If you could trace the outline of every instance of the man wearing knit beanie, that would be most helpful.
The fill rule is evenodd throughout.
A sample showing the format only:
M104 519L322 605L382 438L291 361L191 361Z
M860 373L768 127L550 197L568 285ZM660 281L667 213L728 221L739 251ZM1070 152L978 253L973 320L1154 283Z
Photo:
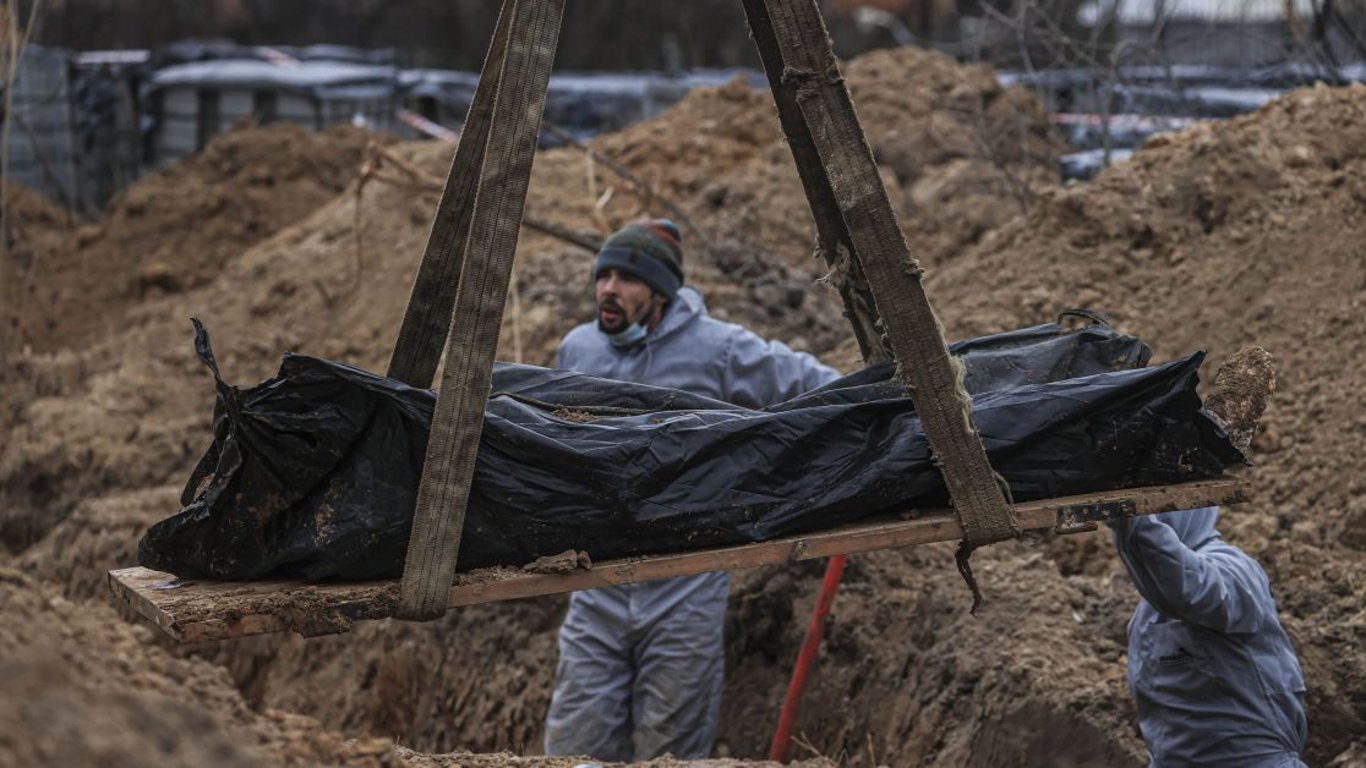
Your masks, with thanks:
M617 346L628 346L640 342L660 319L664 308L675 299L684 279L681 232L670 220L660 219L630 225L614 234L605 241L596 258L593 270L598 305L598 327Z
M729 574L720 572L575 592L558 638L560 656L544 744L548 755L584 755L611 762L644 761L669 753L680 759L709 758L715 737L724 672L723 626L729 590ZM609 236L596 257L591 274L597 306L596 320L574 328L564 339L558 353L558 367L608 378L674 388L749 408L760 408L789 399L834 380L838 374L811 356L765 340L740 326L709 318L700 292L685 284L683 237L673 222L661 219L634 223Z

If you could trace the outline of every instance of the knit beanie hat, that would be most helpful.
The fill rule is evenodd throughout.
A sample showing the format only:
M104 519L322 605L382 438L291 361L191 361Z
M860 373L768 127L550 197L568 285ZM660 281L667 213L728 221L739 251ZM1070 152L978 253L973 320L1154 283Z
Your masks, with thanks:
M656 219L631 224L610 236L601 247L594 266L593 275L595 280L605 269L614 268L635 276L647 284L657 293L672 301L684 280L683 266L682 233L672 221L665 219Z

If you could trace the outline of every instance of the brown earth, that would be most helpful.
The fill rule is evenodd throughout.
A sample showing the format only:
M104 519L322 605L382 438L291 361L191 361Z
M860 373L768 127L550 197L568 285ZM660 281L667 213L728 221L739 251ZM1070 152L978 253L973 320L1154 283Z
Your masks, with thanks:
M316 721L297 714L250 709L222 668L198 659L180 658L159 648L149 627L126 623L107 605L91 601L74 602L64 599L52 585L7 568L0 568L0 610L6 618L0 627L0 671L6 683L6 695L0 699L0 765L222 766L301 765L400 766L387 739L347 740L320 727Z
M105 604L67 601L50 584L0 566L0 610L6 618L0 628L0 674L4 675L6 695L0 699L0 766L104 766L114 768L208 765L247 768L257 766L348 766L356 768L438 768L516 766L531 768L568 768L584 761L576 758L520 758L507 754L420 754L395 746L391 738L345 738L303 715L249 706L224 669L200 658L182 658L161 648L149 627L127 623ZM668 758L643 764L659 768L684 765ZM815 760L802 763L805 768L834 768L829 762ZM730 768L734 760L686 764Z
M486 753L473 753L464 751L444 754L425 754L399 747L395 752L412 768L577 768L585 764L605 768L623 765L616 763L601 763L584 758L520 756L508 752ZM731 759L716 759L687 761L664 757L629 765L650 768L775 768L783 764L766 761L755 761ZM798 760L784 764L798 768L836 768L836 763L824 758Z
M935 273L929 289L953 333L970 334L1019 323L1067 304L1107 309L1122 328L1157 343L1159 353L1168 357L1204 347L1215 365L1246 344L1263 346L1275 357L1278 382L1254 445L1256 500L1226 513L1222 528L1227 538L1259 559L1272 577L1285 621L1300 654L1310 686L1310 764L1323 763L1366 733L1366 690L1362 689L1366 630L1361 598L1366 572L1361 530L1366 521L1366 480L1359 469L1366 464L1366 312L1366 86L1338 89L1317 88L1295 92L1252 115L1155 139L1130 162L1109 170L1091 185L1075 185L1048 192L1032 212L987 235L978 245Z
M1047 320L1066 306L1094 305L1171 357L1205 346L1215 363L1246 344L1263 345L1277 360L1279 384L1255 443L1257 499L1225 514L1226 535L1266 563L1310 684L1310 764L1348 763L1366 744L1366 620L1359 597L1366 578L1363 375L1366 196L1366 88L1297 92L1248 117L1164 138L1087 186L1050 183L1054 147L1036 99L941 57L904 49L852 61L845 71L914 252L930 269L930 295L954 338ZM137 530L174 509L175 488L208 442L211 384L190 353L188 315L206 320L227 379L248 385L272 373L281 352L293 349L383 370L435 203L430 193L377 182L364 190L358 256L353 195L345 194L262 242L224 260L213 282L184 292L145 296L126 312L123 328L80 348L18 355L1 371L0 536L29 580L18 593L39 592L105 618L102 627L156 644L102 607L100 570L131 562ZM947 548L927 547L852 559L798 728L816 753L853 765L1143 765L1144 756L1124 682L1124 626L1136 600L1103 535L982 550L975 562L989 601L975 618ZM459 610L434 623L367 622L345 637L260 637L188 652L142 648L129 664L155 678L162 663L221 664L257 718L284 711L318 719L315 738L342 743L335 733L390 738L421 753L537 751L555 662L554 635L564 600L544 598ZM593 143L684 206L704 237L690 237L686 265L715 312L851 368L857 358L832 291L813 283L823 268L811 258L812 224L766 96L738 83L694 94L662 117ZM819 577L819 564L738 573L728 620L728 678L718 753L745 758L764 754ZM566 328L591 315L586 252L525 230L499 356L546 364ZM554 224L600 233L650 210L602 168L571 149L538 154L527 211ZM396 149L430 175L445 173L450 148L421 143ZM76 619L39 601L30 610L56 632ZM232 709L212 699L191 715L219 724ZM217 223L162 222L167 240ZM399 752L400 759L481 764L471 758ZM0 643L0 659L13 647L43 643L31 635ZM110 659L104 639L83 644L93 658ZM212 724L199 750L230 728ZM282 742L267 740L264 751L278 762Z
M18 254L4 263L7 343L40 351L79 347L117 328L124 309L152 296L189 290L210 283L231 259L332 199L352 180L366 143L379 137L349 126L336 126L317 134L289 122L258 129L239 128L213 140L205 151L139 181L115 198L106 217L69 228L69 236L54 243L42 243L33 255Z
M0 361L4 361L15 351L22 348L23 326L34 309L27 297L35 291L35 277L40 265L54 253L59 251L81 223L77 218L31 189L19 184L5 182L3 191L4 221L0 244Z

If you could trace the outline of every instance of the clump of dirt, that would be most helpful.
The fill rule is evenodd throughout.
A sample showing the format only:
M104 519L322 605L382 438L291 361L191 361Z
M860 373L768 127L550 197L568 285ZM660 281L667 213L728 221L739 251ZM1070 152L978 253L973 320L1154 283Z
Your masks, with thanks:
M1245 347L1227 359L1216 375L1210 393L1205 399L1206 409L1219 417L1235 447L1246 453L1260 424L1269 396L1275 389L1274 365L1271 354L1259 347Z
M124 309L152 295L181 292L207 284L242 250L275 234L337 195L353 178L366 143L379 137L350 126L335 126L317 134L293 123L277 123L264 128L242 128L217 136L202 153L143 178L115 198L106 216L73 229L59 244L45 244L39 256L10 268L24 278L7 283L5 301L13 341L42 351L82 345L116 327Z
M578 570L592 570L592 560L586 551L567 550L564 552L554 555L543 556L521 567L526 571L539 574L565 574L574 572Z

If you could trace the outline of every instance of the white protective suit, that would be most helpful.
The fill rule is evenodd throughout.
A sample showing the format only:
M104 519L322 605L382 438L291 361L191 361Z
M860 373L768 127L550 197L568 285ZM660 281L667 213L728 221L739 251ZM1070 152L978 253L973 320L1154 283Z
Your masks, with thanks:
M729 574L720 572L575 592L559 636L559 660L544 746L548 755L586 755L603 761L643 761L668 753L685 760L710 757L716 731L724 669L723 627L729 592ZM708 317L700 293L684 286L669 307L659 326L635 347L616 348L594 322L581 325L567 334L559 350L558 367L618 380L673 388L753 409L784 401L834 380L839 375L810 356L764 340L744 328Z
M1123 519L1111 524L1117 549L1142 599L1129 625L1128 680L1136 704L1140 725L1154 767L1207 766L1214 768L1285 768L1304 765L1299 758L1307 737L1303 676L1289 638L1280 624L1269 581L1261 566L1247 554L1221 540L1215 528L1218 507Z

